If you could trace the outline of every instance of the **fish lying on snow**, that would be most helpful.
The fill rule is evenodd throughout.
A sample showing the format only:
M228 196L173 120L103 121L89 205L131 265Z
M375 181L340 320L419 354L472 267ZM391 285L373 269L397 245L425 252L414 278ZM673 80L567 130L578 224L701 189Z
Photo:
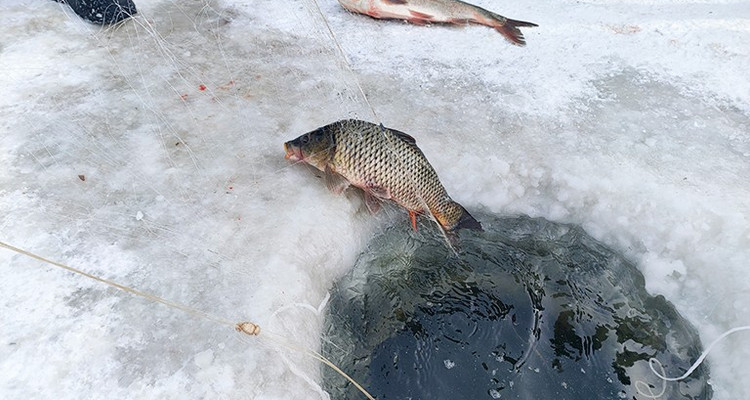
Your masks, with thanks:
M392 200L408 210L412 225L416 231L416 218L418 214L429 213L435 219L449 239L453 239L458 229L482 230L480 223L459 204L452 200L439 180L437 174L417 145L415 139L405 133L361 120L341 120L314 130L284 144L287 159L305 162L324 172L326 184L333 192L340 193L350 185L363 189L366 207L373 213L379 210L382 200Z
M480 7L457 0L337 0L346 9L353 12L364 14L380 19L403 19L415 24L422 25L433 22L459 24L475 23L492 27L502 34L513 43L522 46L526 43L519 27L537 27L534 23L509 19Z

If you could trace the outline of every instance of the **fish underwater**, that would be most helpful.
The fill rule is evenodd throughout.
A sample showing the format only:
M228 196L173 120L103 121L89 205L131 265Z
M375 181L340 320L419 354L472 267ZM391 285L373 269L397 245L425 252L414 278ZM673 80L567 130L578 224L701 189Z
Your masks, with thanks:
M378 212L383 201L391 200L408 210L412 226L416 232L416 216L422 214L430 214L452 244L455 240L458 229L482 230L481 224L467 212L463 206L452 200L439 180L436 172L417 145L414 138L405 133L365 121L349 119L338 121L314 130L284 144L287 159L307 163L323 172L327 187L335 193L340 193L350 185L361 189L364 193L365 204L371 213Z
M403 19L418 25L423 25L434 22L439 23L464 24L473 23L492 27L513 43L520 46L525 46L525 38L518 27L537 27L534 23L510 19L477 6L458 0L338 0L343 7L352 12L364 14L379 19Z

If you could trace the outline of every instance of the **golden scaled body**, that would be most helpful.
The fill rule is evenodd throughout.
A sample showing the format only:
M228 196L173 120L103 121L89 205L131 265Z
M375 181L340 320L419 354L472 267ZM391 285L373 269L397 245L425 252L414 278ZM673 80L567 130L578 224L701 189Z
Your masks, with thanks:
M324 172L327 186L335 192L342 192L349 184L364 190L366 206L373 212L378 210L382 201L391 200L408 209L413 225L416 230L416 215L430 213L448 235L461 228L481 230L481 225L459 204L453 201L439 180L437 174L417 145L415 139L405 133L361 120L342 120L314 130L284 144L287 159L306 162Z

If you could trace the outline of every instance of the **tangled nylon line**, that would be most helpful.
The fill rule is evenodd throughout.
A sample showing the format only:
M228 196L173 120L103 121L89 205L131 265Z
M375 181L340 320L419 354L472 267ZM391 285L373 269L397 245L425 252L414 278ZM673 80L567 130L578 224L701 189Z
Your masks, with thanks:
M386 134L386 129L373 106L366 95L357 75L348 59L344 50L333 30L326 16L323 12L318 0L312 0L316 10L324 24L347 70L352 77L362 97L369 108L375 120L379 123L381 131L389 143L387 150L392 156L394 161L400 166L402 170L406 170L400 157L394 151L394 145L390 136ZM412 186L417 193L422 204L423 210L430 210L420 191L420 187L417 183L412 175L407 176L412 184ZM441 230L441 234L448 248L452 251L454 255L458 255L457 250L450 240L446 233ZM440 226L436 218L430 211L425 214L436 224Z
M376 399L371 395L358 383L333 363L317 352L288 342L282 337L265 331L261 336L261 329L259 325L249 321L235 322L141 291L51 260L0 241L0 246L17 253L97 281L135 295L219 324L231 327L236 331L245 335L264 338L287 348L301 352L325 364L344 377L369 399ZM750 326L740 326L726 331L710 343L709 345L684 374L678 377L667 377L662 363L656 358L649 359L649 368L662 382L662 387L658 394L654 392L653 388L643 381L635 381L635 387L640 395L647 398L654 399L662 397L666 391L666 383L684 380L694 372L705 360L714 347L728 336L738 332L750 330ZM322 18L344 64L353 77L356 85L361 95L376 121L381 121L363 89L342 47L332 29L319 4L318 0L313 0L317 10ZM381 129L386 130L380 122ZM119 23L116 28L123 25Z
M636 390L644 397L655 399L660 397L666 392L666 383L669 382L684 380L702 364L709 353L715 345L728 336L734 333L746 330L750 330L750 326L741 326L726 331L711 343L689 369L681 376L672 378L665 376L665 372L663 366L659 360L655 358L649 359L649 367L654 374L662 380L662 390L658 393L654 393L651 387L646 383L642 381L635 382ZM331 27L317 0L312 0L325 25L345 65L350 73L354 78L355 83L362 97L370 109L376 121L380 121L376 112L366 95L341 45ZM456 250L450 242L447 237L445 237L448 247L456 254ZM385 133L385 127L380 123L381 130ZM427 214L437 223L434 217L429 213ZM425 209L428 209L425 204Z
M741 326L728 330L714 340L709 345L688 370L682 375L678 377L667 377L662 364L657 358L649 358L649 366L651 370L656 376L662 380L662 388L659 393L654 393L651 387L646 383L642 381L635 382L636 390L643 396L652 399L660 398L666 392L666 382L682 381L695 371L704 361L714 346L728 336L741 331L750 330L750 326Z
M355 83L362 97L368 106L375 120L376 121L381 122L374 108L367 97L353 69L351 64L346 56L346 54L331 27L317 0L313 0L317 11L322 19L338 51L340 56L349 72L354 78Z
M261 336L261 327L257 324L245 321L238 323L168 300L162 298L86 272L46 258L25 250L0 241L0 246L17 253L94 280L146 299L150 300L201 318L232 327L236 331L247 335L260 337L292 350L301 352L319 361L328 366L345 378L370 400L376 400L362 386L337 366L316 351L290 343L281 336L266 332Z

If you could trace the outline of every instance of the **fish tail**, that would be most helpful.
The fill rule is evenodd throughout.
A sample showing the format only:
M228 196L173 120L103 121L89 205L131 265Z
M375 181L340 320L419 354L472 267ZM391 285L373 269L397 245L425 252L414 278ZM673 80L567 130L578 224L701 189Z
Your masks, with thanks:
M447 234L451 234L461 229L468 229L472 230L483 231L481 224L462 206L458 202L450 201L438 212L433 212L433 214L442 228Z
M539 25L529 22L509 19L494 13L489 13L493 21L491 26L513 43L520 46L525 46L525 39L519 27L536 27Z

